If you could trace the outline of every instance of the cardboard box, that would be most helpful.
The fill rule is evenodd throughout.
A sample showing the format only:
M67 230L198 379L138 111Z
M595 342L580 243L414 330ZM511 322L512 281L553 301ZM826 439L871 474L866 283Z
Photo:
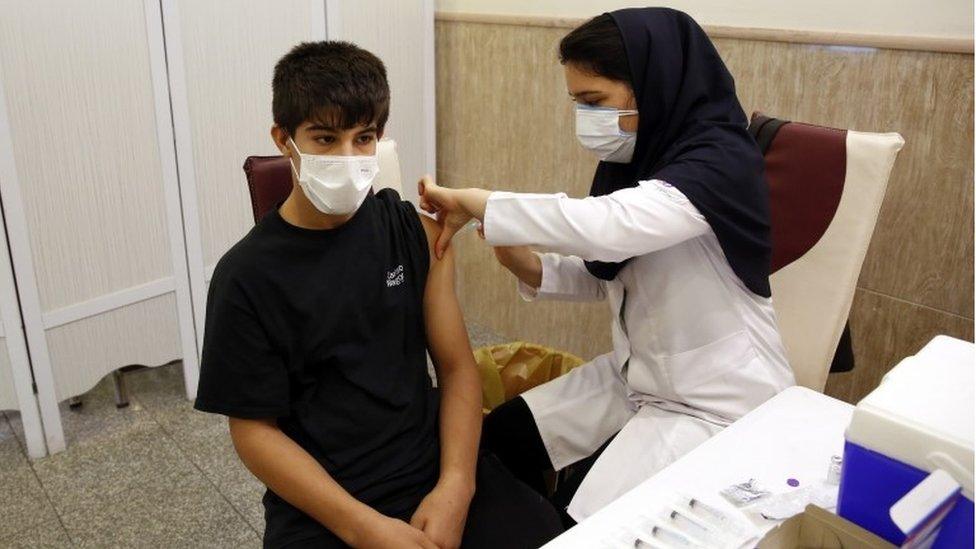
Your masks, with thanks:
M808 505L804 512L789 519L769 532L759 543L758 549L886 549L897 547L885 540L862 528L830 512L813 505Z

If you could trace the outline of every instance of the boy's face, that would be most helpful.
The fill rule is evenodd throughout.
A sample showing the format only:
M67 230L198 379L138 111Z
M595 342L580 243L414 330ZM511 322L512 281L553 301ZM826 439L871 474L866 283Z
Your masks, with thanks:
M301 153L317 155L348 156L375 155L376 149L376 143L382 136L376 125L358 125L354 127L345 129L333 127L325 123L317 121L304 121L296 130L294 136L289 136L285 130L277 126L272 127L272 136L276 145L284 156L291 157L297 167L300 163L300 158L291 143L289 137L293 139Z

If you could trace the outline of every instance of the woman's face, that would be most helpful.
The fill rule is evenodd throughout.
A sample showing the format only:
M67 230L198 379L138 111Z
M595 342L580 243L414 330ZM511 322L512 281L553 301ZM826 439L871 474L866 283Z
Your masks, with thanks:
M631 87L628 83L599 76L583 69L575 63L566 63L564 66L565 78L569 95L576 103L590 106L611 107L618 109L637 109L636 101ZM623 132L637 132L639 115L621 116L618 124Z

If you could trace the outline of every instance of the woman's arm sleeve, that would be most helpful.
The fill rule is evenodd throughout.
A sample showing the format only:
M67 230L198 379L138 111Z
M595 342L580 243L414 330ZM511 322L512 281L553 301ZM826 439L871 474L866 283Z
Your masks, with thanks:
M494 192L488 200L484 221L484 231L487 242L494 246L534 245L565 255L572 255L588 261L617 262L669 247L707 232L710 228L704 217L678 189L661 181L641 181L637 187L624 189L603 196L572 199L563 194L535 194Z
M582 259L576 256L564 256L553 253L538 254L542 264L542 280L539 288L534 288L518 280L518 287L519 295L527 301L544 300L583 301L600 301L606 298L604 282L590 274L586 268Z

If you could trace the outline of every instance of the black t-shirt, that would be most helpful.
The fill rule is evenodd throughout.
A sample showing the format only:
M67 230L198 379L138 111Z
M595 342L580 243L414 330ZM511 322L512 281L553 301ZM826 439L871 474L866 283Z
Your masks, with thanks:
M437 396L427 371L423 298L429 263L428 241L416 210L390 189L367 197L352 219L332 230L309 230L290 225L274 210L222 257L215 270L209 290L197 409L240 418L276 418L280 429L310 453L343 488L361 501L390 516L405 516L435 484L438 467ZM323 527L269 490L265 493L266 523L265 543L275 545L321 533Z

